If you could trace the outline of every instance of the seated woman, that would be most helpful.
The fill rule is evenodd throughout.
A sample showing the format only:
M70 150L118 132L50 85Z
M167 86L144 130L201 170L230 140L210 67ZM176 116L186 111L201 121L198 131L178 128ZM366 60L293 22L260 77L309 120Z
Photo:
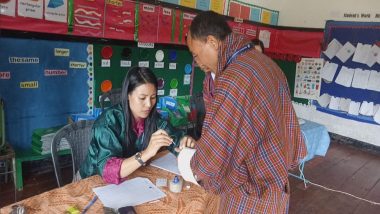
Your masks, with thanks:
M157 78L150 69L146 68L134 67L128 73L123 82L121 103L105 110L93 124L92 139L87 156L79 171L81 179L97 174L102 175L104 182L117 184L121 182L130 174L140 167L145 165L148 160L155 156L160 149L164 147L175 153L178 146L182 146L193 147L195 141L190 137L184 136L183 132L174 132L174 129L165 121L160 119L156 111L157 91Z

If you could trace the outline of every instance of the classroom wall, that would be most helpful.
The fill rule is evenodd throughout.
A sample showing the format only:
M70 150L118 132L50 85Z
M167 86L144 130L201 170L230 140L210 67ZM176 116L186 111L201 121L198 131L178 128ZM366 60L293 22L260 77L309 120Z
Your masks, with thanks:
M313 1L297 0L241 0L244 2L280 11L279 21L278 25L283 26L314 28L324 28L326 20L347 21L355 21L376 22L380 21L380 0L364 0L360 1L352 0L342 0L338 1L326 0ZM361 18L362 14L370 14L370 18ZM346 17L349 16L355 16L356 13L359 17L359 18ZM376 18L376 13L379 16Z

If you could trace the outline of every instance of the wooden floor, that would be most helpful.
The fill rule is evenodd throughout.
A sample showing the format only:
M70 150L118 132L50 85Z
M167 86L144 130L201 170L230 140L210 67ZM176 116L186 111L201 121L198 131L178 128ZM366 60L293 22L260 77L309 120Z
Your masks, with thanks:
M340 144L334 139L331 144L326 157L317 157L306 163L304 172L307 179L315 183L334 189L350 193L359 197L374 201L380 202L380 155L358 149L355 147L345 144ZM307 214L318 213L344 213L363 214L380 213L380 206L371 204L339 193L335 193L309 184L306 189L302 181L293 177L289 177L291 186L291 195L289 213L299 214L303 213ZM25 185L23 191L17 191L17 201L29 197L57 187L53 172L41 173L43 174L35 173L32 175L25 174L24 181ZM0 193L0 207L14 202L14 190L11 181L6 184L1 184ZM66 176L65 180L68 181L70 176ZM66 173L70 174L69 168Z

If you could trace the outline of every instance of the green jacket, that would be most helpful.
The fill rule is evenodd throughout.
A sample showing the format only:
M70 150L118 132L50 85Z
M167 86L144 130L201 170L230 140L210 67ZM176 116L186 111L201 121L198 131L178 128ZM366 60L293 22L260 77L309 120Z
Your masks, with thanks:
M142 143L144 138L144 134L137 138L137 136L133 130L125 130L125 123L124 114L121 104L112 107L103 112L95 122L92 129L92 138L86 158L80 167L80 174L82 178L85 178L97 174L102 176L104 167L108 159L112 157L123 158L128 158L140 151L144 150ZM184 136L184 132L176 130L166 121L158 118L157 123L157 127L165 130L174 140L175 143L166 148L176 155L174 148L179 146L180 139ZM128 146L125 135L127 131L131 131L133 134L132 140L135 141Z

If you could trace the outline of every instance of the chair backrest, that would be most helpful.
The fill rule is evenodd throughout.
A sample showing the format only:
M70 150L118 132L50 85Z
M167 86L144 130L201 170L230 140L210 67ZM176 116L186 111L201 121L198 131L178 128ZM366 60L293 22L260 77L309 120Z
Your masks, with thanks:
M66 139L71 149L72 162L73 166L73 178L79 169L81 164L84 160L87 154L88 148L91 141L91 132L94 121L92 120L82 120L77 122L69 124L58 130L52 142L51 148L51 152L54 169L58 185L60 187L62 186L61 169L59 159L59 154L58 154L60 146L61 141L64 137Z
M116 88L118 89L113 89L101 95L100 101L100 105L103 111L105 107L105 102L108 97L109 102L110 100L111 106L112 106L117 104L121 102L121 96L122 92L121 88Z

